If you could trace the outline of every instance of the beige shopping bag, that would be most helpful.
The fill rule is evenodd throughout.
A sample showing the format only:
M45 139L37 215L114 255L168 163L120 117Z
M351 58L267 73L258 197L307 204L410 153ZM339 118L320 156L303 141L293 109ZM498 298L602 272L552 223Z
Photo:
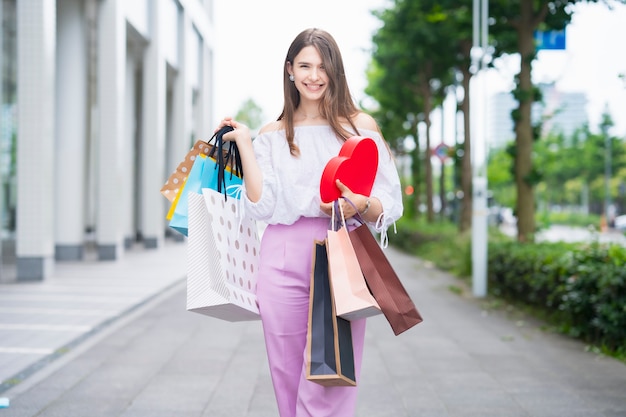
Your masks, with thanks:
M380 307L368 288L356 254L349 236L343 212L340 208L340 221L335 220L335 209L333 204L333 227L327 233L327 244L329 277L337 315L347 320L354 320L382 314Z

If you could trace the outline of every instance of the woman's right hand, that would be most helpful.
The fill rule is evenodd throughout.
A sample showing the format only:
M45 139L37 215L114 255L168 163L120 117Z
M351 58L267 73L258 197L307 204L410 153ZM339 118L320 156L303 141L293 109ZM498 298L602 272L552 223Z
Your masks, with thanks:
M234 130L223 135L223 139L227 141L232 141L236 142L238 146L242 145L246 142L251 142L251 134L249 128L245 125L236 121L230 117L225 117L220 123L218 127L214 130L216 132L225 126L231 126Z
M216 130L216 132L225 126L231 126L234 130L224 134L222 137L225 141L234 141L237 145L242 163L244 175L244 181L248 198L253 202L257 202L261 198L263 175L257 162L252 143L251 132L247 126L234 120L230 117L225 117L220 123Z

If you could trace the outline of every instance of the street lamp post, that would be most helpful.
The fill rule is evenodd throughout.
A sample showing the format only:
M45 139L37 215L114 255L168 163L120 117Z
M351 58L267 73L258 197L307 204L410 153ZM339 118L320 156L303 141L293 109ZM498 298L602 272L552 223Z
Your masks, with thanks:
M481 73L486 66L486 60L488 40L488 0L473 0L473 46L471 54L474 77L480 78L480 88L477 93L472 87L473 97L470 113L471 139L474 144L479 137L482 142L483 146L472 146L473 179L472 184L472 237L471 241L472 251L472 285L473 295L477 297L485 297L487 292L487 208L487 201L486 150L486 81ZM476 99L478 94L480 95L481 111L477 113ZM482 116L482 123L478 123L478 116Z
M612 175L612 146L610 137L608 133L608 124L604 121L601 128L605 141L605 202L604 213L607 227L611 226L611 208L612 200L611 202L610 182Z

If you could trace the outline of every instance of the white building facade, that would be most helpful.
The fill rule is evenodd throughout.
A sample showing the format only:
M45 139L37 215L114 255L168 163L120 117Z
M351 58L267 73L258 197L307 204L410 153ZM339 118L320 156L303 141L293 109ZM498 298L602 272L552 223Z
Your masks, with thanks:
M588 124L587 105L588 100L585 94L580 92L561 92L552 84L540 84L539 87L543 97L543 101L533 103L531 116L534 124L543 119L542 134L562 134L568 137L572 136L575 132ZM519 105L510 92L501 92L490 97L490 120L488 136L493 147L502 148L515 139L514 125L511 113Z
M165 218L168 201L158 192L166 179L196 139L211 137L213 44L212 0L2 0L3 39L2 144L0 161L8 161L13 169L0 169L4 251L13 246L16 280L44 280L53 270L55 262L84 260L88 250L101 261L116 261L132 246L140 245L147 250L160 247L169 234Z

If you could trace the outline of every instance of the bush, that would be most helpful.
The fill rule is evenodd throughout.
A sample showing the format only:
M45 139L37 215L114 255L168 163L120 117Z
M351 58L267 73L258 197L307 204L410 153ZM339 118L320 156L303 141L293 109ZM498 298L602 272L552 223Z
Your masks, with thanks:
M546 228L554 224L558 224L585 228L592 227L596 229L600 227L601 220L599 215L593 214L587 214L568 211L556 211L550 210L538 213L536 219L537 223L540 228Z
M495 295L541 309L547 319L568 334L620 354L626 353L626 272L624 267L626 262L626 249L617 245L603 245L596 242L590 245L554 243L526 244L511 242L507 244L489 245L489 289Z
M563 332L592 344L603 347L607 353L620 357L626 357L626 248L614 244L548 243L520 243L499 233L495 230L490 230L488 253L488 286L490 294L518 304L530 306L535 314L540 316ZM397 225L397 235L390 235L390 243L409 253L431 261L439 268L451 272L460 277L471 277L471 234L459 234L456 226L451 223L428 223L422 220L401 219Z

